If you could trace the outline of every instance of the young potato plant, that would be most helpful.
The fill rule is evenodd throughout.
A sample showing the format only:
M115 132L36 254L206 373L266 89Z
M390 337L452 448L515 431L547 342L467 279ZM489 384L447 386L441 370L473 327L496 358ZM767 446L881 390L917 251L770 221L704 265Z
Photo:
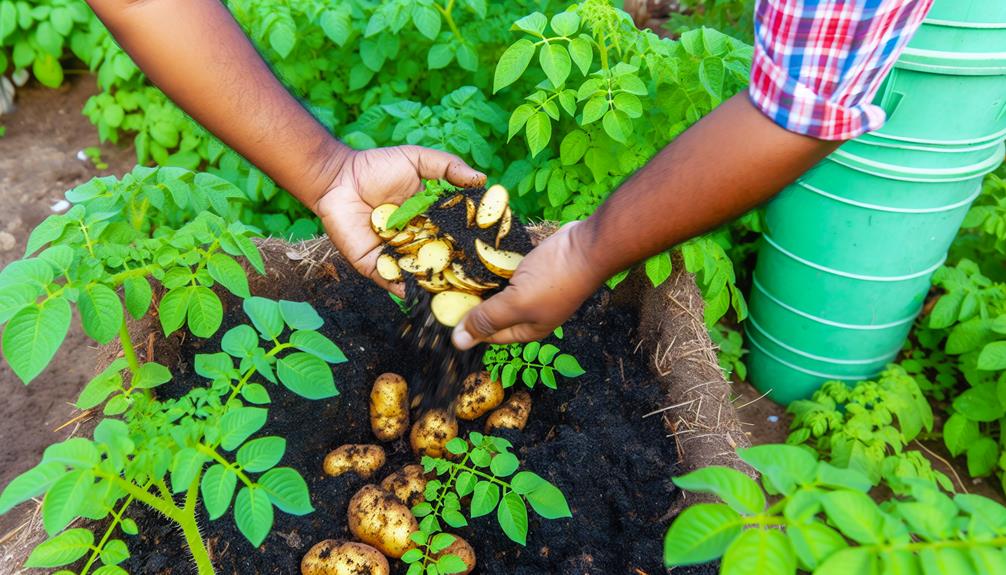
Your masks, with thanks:
M61 567L87 558L78 575L126 573L119 565L129 557L128 545L116 535L136 536L139 526L125 514L136 501L159 512L181 529L200 575L213 574L213 567L196 518L200 499L211 521L221 518L231 507L237 528L257 548L272 529L274 508L297 516L313 511L304 479L291 467L277 467L286 449L286 440L278 436L253 437L267 422L270 393L264 384L279 385L307 399L324 399L337 394L329 364L346 361L338 346L316 331L323 321L309 304L251 297L242 305L252 324L232 328L221 338L222 353L195 355L194 371L208 381L205 386L195 386L178 399L155 399L149 391L170 381L173 375L164 367L151 361L130 372L136 354L127 349L125 358L117 359L83 389L76 405L83 410L103 407L106 418L99 422L91 438L75 437L47 448L39 465L14 479L0 495L0 513L43 493L42 520L50 539L34 549L24 566L43 568ZM103 533L97 534L89 528L64 529L79 517L106 521Z
M505 439L471 432L466 440L456 437L445 445L452 459L422 457L423 472L435 472L438 477L427 482L423 501L412 508L413 513L420 521L420 529L411 536L418 547L402 556L402 560L409 564L408 575L430 574L434 575L461 572L465 569L465 563L449 554L436 559L438 552L450 546L454 537L443 532L445 525L456 529L468 525L468 520L495 512L499 525L508 538L521 545L525 545L528 531L528 503L537 514L546 519L558 519L572 516L564 495L558 488L533 472L518 470L520 463L510 451L512 444ZM470 495L470 505L465 513L463 500Z
M674 521L666 534L664 557L669 568L721 559L720 574L731 575L744 573L793 574L799 570L820 575L881 573L974 575L1001 572L1006 551L1006 508L992 500L975 494L946 495L928 480L906 479L907 492L878 504L868 494L872 482L857 470L838 468L818 459L808 450L786 445L763 445L737 451L740 457L762 475L761 484L738 471L724 467L706 467L673 480L680 489L715 495L722 503L699 503L684 510Z
M15 77L24 74L29 70L39 82L48 87L55 88L63 84L64 70L61 61L66 51L72 50L75 55L86 61L89 30L97 20L85 3L79 0L43 0L30 2L9 0L1 0L0 5L0 76L12 66Z
M209 337L217 331L222 319L222 303L211 289L217 282L239 297L249 297L247 279L235 256L244 257L261 273L264 263L250 237L252 231L239 222L227 223L234 208L231 199L241 196L228 182L207 174L195 174L178 168L136 168L120 181L112 177L97 178L67 192L66 197L73 205L67 213L48 216L28 237L24 259L14 261L0 272L0 326L5 324L0 349L16 375L27 384L48 365L68 332L74 305L78 310L85 333L101 345L119 337L124 347L132 346L126 330L126 313L137 319L145 315L153 304L152 280L165 290L156 309L166 335L185 325L197 337ZM134 362L129 366L135 374L139 368Z
M483 361L493 380L501 382L504 388L508 388L515 384L518 378L529 388L533 389L539 380L548 388L557 389L556 373L568 378L575 378L586 372L572 354L564 353L553 343L530 342L525 344L490 345L484 354ZM561 327L556 330L555 335L562 340Z
M954 492L953 484L946 475L933 469L931 463L920 451L906 449L907 445L924 431L931 432L933 428L932 409L913 378L897 365L892 365L874 381L859 382L852 387L838 381L827 382L808 400L794 401L787 409L794 417L787 443L793 445L807 444L835 466L861 472L874 486L884 482L898 493L903 493L910 488L905 479L921 479L936 483L946 491Z

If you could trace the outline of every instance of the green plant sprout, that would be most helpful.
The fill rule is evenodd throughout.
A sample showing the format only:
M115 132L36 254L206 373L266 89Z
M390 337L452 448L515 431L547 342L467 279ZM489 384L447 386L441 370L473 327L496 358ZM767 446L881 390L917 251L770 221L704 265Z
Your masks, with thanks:
M750 573L795 574L798 569L818 575L858 573L927 573L980 574L1001 572L1006 541L1006 508L993 500L974 494L945 495L930 481L909 478L907 494L877 504L868 494L872 482L857 470L839 468L818 460L812 452L795 446L767 445L738 450L739 456L761 474L761 484L735 469L717 466L703 468L673 480L680 489L715 495L722 503L698 503L687 508L674 520L665 537L664 558L669 568L721 559L720 574L731 575Z
M412 539L419 547L404 554L401 560L410 565L406 575L457 573L465 569L464 561L451 554L434 559L435 555L453 543L453 537L443 532L443 524L456 529L468 525L468 520L487 515L495 511L498 523L509 539L525 546L528 530L528 503L537 514L546 519L558 519L572 516L564 496L558 488L533 472L518 470L520 462L510 451L512 444L505 439L471 432L467 441L457 437L447 443L446 448L453 460L424 456L422 462L424 473L435 472L439 478L428 481L424 493L425 500L412 508L412 512L420 521L418 531L412 534ZM467 518L462 500L471 495Z
M550 343L531 342L524 344L490 345L483 356L483 362L493 380L501 381L504 388L510 387L516 383L518 376L527 387L533 389L540 379L543 385L552 389L557 389L556 373L565 377L572 378L578 377L585 372L576 358L570 354L561 353L558 347Z

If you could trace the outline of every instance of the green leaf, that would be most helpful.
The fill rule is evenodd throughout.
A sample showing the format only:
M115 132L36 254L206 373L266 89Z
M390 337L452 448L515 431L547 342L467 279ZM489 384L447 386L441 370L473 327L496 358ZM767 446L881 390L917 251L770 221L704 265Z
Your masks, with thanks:
M2 352L14 372L26 385L40 374L50 362L68 332L72 315L70 306L66 299L58 296L39 305L33 305L20 309L8 322L2 334Z
M602 121L602 125L606 133L613 139L624 144L628 143L628 138L632 133L633 129L631 121L626 113L620 110L612 109L605 112Z
M427 64L429 69L433 70L445 68L453 60L455 53L454 46L449 44L435 44L430 49L428 53Z
M243 309L263 338L270 341L276 339L283 331L284 323L279 303L275 301L254 296L243 301Z
M64 71L58 59L50 54L40 54L34 61L32 70L35 77L44 85L50 88L57 88L62 85L64 77Z
M785 535L779 530L762 527L744 530L726 550L721 566L723 573L733 575L791 575L796 573L796 556Z
M0 495L0 514L4 514L17 505L30 499L38 496L45 492L58 480L66 474L66 467L63 462L53 461L43 462L14 478L4 489Z
M642 103L638 97L634 95L626 93L621 93L614 96L613 103L615 109L622 111L630 118L640 118L643 114L643 108Z
M282 384L293 392L305 398L314 400L329 398L338 395L338 391L335 386L331 369L324 361L309 353L296 352L286 356L278 361L277 374Z
M786 528L786 532L793 549L803 564L811 570L816 569L824 559L847 546L845 539L833 529L819 522L810 522L801 524L791 524Z
M470 515L473 518L481 517L490 513L495 509L500 500L500 492L498 486L493 483L486 481L479 481L475 486L473 491L471 504Z
M47 541L43 542L34 548L24 565L27 568L49 568L67 565L76 561L85 555L90 549L94 542L94 535L89 529L78 528L68 530Z
M327 37L340 46L344 45L348 39L352 31L352 20L348 10L326 10L321 14L320 23L322 29Z
M709 466L697 470L684 476L673 478L673 482L680 488L691 491L714 494L735 510L742 514L753 515L762 512L766 503L764 494L761 488L753 479L734 469L720 466Z
M490 469L495 476L501 478L507 477L514 473L519 466L519 462L516 456L505 451L494 456L490 464Z
M314 509L311 504L307 484L298 472L291 468L274 468L262 475L259 479L258 483L268 494L273 504L278 508L288 514L300 516L312 512Z
M521 545L526 545L526 539L528 528L528 519L526 506L522 498L511 491L504 496L497 510L497 518L500 525L506 535L513 541Z
M591 65L593 56L593 49L589 39L585 38L584 35L571 40L568 47L571 58L583 75L587 76Z
M49 216L45 219L32 230L26 243L26 248L24 254L25 257L32 255L47 244L59 238L63 233L66 227L70 222L69 218L62 214L54 214Z
M557 519L561 518L572 517L572 514L564 495L557 487L546 481L542 480L542 483L525 495L525 497L537 514L547 519Z
M101 561L107 566L113 566L121 563L130 557L129 549L121 539L113 539L105 543L100 554Z
M283 437L267 436L247 442L237 451L236 461L245 471L258 473L273 468L282 458L285 452L286 441Z
M512 25L512 30L517 30L537 35L542 35L548 22L545 15L537 11L518 20Z
M571 130L563 139L560 144L560 158L563 165L568 166L573 165L580 161L588 148L591 140L583 130Z
M201 338L209 338L218 330L222 322L223 314L222 304L217 295L211 289L201 286L192 286L191 291L191 296L188 303L188 327L192 334Z
M552 129L549 116L544 112L538 112L532 116L528 120L525 127L526 136L528 144L532 157L536 155L547 146L551 138Z
M46 448L43 454L42 462L57 462L71 467L90 468L96 466L100 461L100 455L93 442L83 437L74 437L59 443L53 444Z
M995 371L1006 369L1006 341L998 341L986 345L982 350L978 358L977 363L978 368L982 370Z
M126 309L134 319L141 319L147 313L152 301L152 289L147 279L143 277L133 277L125 279L123 283Z
M230 504L237 481L237 476L221 464L216 464L207 469L201 481L200 490L203 502L210 520L214 520L222 516L227 510Z
M554 368L562 375L569 378L574 378L584 374L585 370L581 366L576 358L569 354L561 354L556 357L553 363Z
M282 60L288 57L296 44L296 30L292 22L282 20L278 20L273 25L269 34L269 44L277 53Z
M339 347L328 338L315 331L296 331L290 335L289 343L298 349L313 355L329 363L342 363L347 361L346 357Z
M571 70L571 60L568 52L565 46L557 43L550 43L542 47L539 52L539 63L549 80L555 88L560 88L568 77Z
M701 85L712 98L712 105L716 106L723 100L723 88L725 77L725 71L723 62L720 58L712 57L708 57L703 59L699 66L698 76Z
M141 365L138 371L131 382L132 386L139 389L148 389L157 387L171 380L171 372L164 366L155 362L148 362Z
M172 462L171 471L171 482L172 492L177 494L187 490L192 483L197 474L208 459L194 448L183 448L175 454Z
M953 406L956 413L966 414L968 419L980 422L990 422L998 420L1004 416L1004 406L999 402L996 386L991 382L982 382L963 392L954 399Z
M667 566L677 566L690 565L708 562L722 556L729 546L741 533L741 519L737 512L724 504L714 504L700 503L688 507L675 519L665 537L664 544L664 559Z
M789 445L761 445L737 450L739 457L762 474L764 483L779 493L786 495L791 494L797 485L805 485L811 483L815 480L817 462L815 456L803 448Z
M159 306L158 310L160 322L165 335L169 335L175 332L184 324L192 293L191 286L184 286L168 291L161 300Z
M212 255L207 264L207 270L212 278L226 288L235 295L242 298L248 298L250 295L247 277L241 265L231 257L223 253L217 252Z
M265 424L268 413L267 409L254 407L241 407L227 411L220 420L220 444L226 451L232 451L242 444Z
M455 489L459 497L466 497L472 493L477 482L477 478L472 472L464 471L459 473L455 481Z
M999 458L999 450L998 443L993 439L989 437L981 437L967 448L967 464L970 477L981 477L990 474L996 468L996 464Z
M120 525L123 532L128 535L137 535L139 532L138 526L134 520L129 518L125 518L121 521Z
M234 511L235 521L239 530L254 547L259 547L267 536L272 527L273 521L273 506L266 492L262 489L255 487L243 487L238 493L235 503Z
M280 300L279 303L281 314L286 324L293 330L316 330L322 327L324 321L310 304L306 302L296 302Z
M438 570L441 575L447 575L459 573L463 573L468 571L468 566L463 559L453 553L442 556L438 559L436 565Z
M974 570L968 558L966 551L962 549L933 547L920 549L919 558L926 574L981 575L988 575L985 573L980 573Z
M81 393L76 404L79 409L86 410L95 407L104 401L111 393L122 389L122 379L119 372L127 366L127 361L123 358L118 358L107 368L89 382Z
M39 289L33 286L25 284L12 284L0 287L0 325L5 323L19 311L36 300L39 293Z
M945 444L950 452L955 457L967 451L968 447L978 440L980 433L977 422L970 419L960 413L955 413L948 418L944 425L943 430L943 436Z
M508 126L508 141L512 139L525 125L527 121L535 112L534 108L527 104L522 104L516 108L515 108L509 119Z
M50 488L46 494L42 506L43 524L47 534L52 536L65 528L72 521L79 516L81 510L94 483L94 473L89 469L79 469L68 473L56 481Z
M412 14L413 22L418 30L426 37L431 40L435 40L440 32L441 24L441 18L439 13L432 7L419 5L414 8Z
M266 389L261 384L253 383L245 385L241 393L243 398L247 401L254 404L261 405L267 404L271 402L271 399Z
M975 546L969 550L970 560L975 566L978 574L985 575L1006 575L1006 558L1002 549L996 549L987 547Z
M883 539L883 516L877 506L869 496L863 492L849 491L835 491L822 496L821 501L828 517L844 535L864 545L870 545L880 543Z
M234 357L242 359L251 356L254 350L258 348L258 337L254 329L247 325L239 325L227 331L221 339L221 349L225 352Z
M439 553L455 542L456 537L448 533L438 533L432 537L429 545L431 553Z
M501 56L495 70L493 88L493 94L516 81L524 73L533 57L535 50L534 44L526 39L520 39L508 47Z
M858 575L879 575L878 558L874 549L859 547L849 547L838 551L827 557L815 571L813 575L848 575L854 573Z
M551 20L551 26L554 32L561 36L571 36L577 32L580 26L580 18L578 14L574 12L561 12L554 15Z
M645 272L652 285L655 287L662 285L670 276L672 271L672 264L670 256L668 252L662 252L647 259L645 263Z

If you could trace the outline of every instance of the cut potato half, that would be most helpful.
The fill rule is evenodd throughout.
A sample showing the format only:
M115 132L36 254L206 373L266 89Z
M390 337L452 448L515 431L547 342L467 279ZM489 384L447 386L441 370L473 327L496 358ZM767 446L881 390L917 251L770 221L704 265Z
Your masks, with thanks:
M460 282L469 290L481 291L498 287L500 285L495 282L483 283L473 278L465 272L462 265L457 262L453 262L451 266L450 270L457 279Z
M428 270L432 273L438 273L444 270L450 262L451 256L451 248L449 244L442 240L433 240L421 246L416 255L417 265L424 270Z
M434 317L442 324L449 327L456 326L467 313L482 301L479 296L461 291L450 290L438 293L432 297L431 308Z
M442 273L445 279L453 289L477 294L484 290L475 288L468 284L459 280L459 278L453 272L451 268L446 268Z
M394 257L388 254L381 254L378 258L376 264L376 268L379 276L388 281L401 281L403 278L400 268Z
M426 270L419 266L417 256L413 255L407 255L398 259L397 263L401 270L405 271L412 274L423 274Z
M512 213L508 205L501 218L495 242L495 247L498 248L502 239L509 233L512 225Z
M432 275L430 279L418 279L417 283L427 291L435 293L445 291L451 288L451 285L445 277L443 273L437 273ZM444 269L445 273L450 269Z
M476 213L475 219L477 226L484 229L490 227L499 221L508 207L508 202L509 196L507 190L498 184L490 187L482 197Z
M412 241L396 248L396 252L404 254L415 254L425 244L434 240L435 236L426 232L422 232L414 237Z
M371 225L376 234L388 233L387 222L391 214L397 210L399 206L389 203L379 205L373 210L371 216Z
M464 194L457 193L441 203L439 207L442 209L448 209L453 207L464 199Z
M476 216L476 207L474 202L471 198L465 197L466 207L466 227L471 227L474 225Z
M415 238L415 234L410 231L403 231L398 233L391 238L387 239L387 243L391 246L396 247L401 246L410 242Z
M493 273L504 278L510 278L522 260L524 256L518 253L494 248L480 239L476 238L475 241L476 252L483 265Z

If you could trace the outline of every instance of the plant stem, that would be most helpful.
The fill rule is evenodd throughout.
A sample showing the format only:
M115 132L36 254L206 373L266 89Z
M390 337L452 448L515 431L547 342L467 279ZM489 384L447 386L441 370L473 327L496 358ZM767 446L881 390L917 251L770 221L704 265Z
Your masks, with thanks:
M187 544L191 552L198 571L198 575L214 575L215 571L209 556L208 551L202 538L194 512L189 511L177 522L182 529Z
M253 487L255 484L238 466L228 461L216 451L214 447L208 446L200 442L197 446L197 450L211 458L231 471L248 487Z
M128 363L130 370L135 377L138 373L140 368L137 356L129 333L125 316L124 316L119 328L119 337L122 347L124 355Z
M80 573L80 575L87 575L90 568L98 558L101 552L115 528L118 526L126 509L133 501L134 497L130 495L126 500L124 504L120 507L118 512L113 511L112 514L113 519L106 529L104 535L95 547Z
M461 42L464 44L465 40L461 34L452 16L452 11L456 0L449 0L446 7L441 7L439 3L434 2L434 7L439 11L446 22L453 35Z

